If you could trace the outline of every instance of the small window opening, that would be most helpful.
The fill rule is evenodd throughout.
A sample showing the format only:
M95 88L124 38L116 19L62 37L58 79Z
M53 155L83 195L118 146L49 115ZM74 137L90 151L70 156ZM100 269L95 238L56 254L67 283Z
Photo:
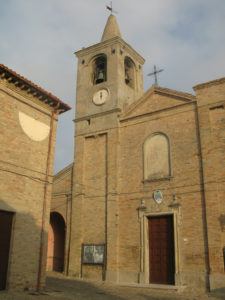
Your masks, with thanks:
M134 86L134 64L132 60L130 58L126 57L124 63L125 79L125 83L131 87L133 88Z
M97 58L96 59L94 62L94 84L98 84L102 82L106 81L106 58L105 56L101 56Z

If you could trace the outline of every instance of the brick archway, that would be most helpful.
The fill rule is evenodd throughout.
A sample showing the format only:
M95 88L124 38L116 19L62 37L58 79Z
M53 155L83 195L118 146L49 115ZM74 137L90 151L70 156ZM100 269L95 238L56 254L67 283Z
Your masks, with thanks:
M60 214L56 212L52 212L50 215L50 221L48 237L48 242L47 263L47 269L48 271L52 271L63 272L64 270L64 262L65 240L65 223L64 219Z

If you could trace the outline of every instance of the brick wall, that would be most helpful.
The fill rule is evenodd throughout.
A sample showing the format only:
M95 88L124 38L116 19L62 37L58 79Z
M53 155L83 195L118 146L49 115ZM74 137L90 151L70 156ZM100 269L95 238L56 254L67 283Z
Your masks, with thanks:
M224 160L225 150L225 98L224 94L225 86L225 80L224 78L207 83L195 87L198 100L200 134L202 147L203 167L204 188L205 194L206 221L207 229L209 254L210 282L212 289L217 288L224 287L224 282L225 278L224 273L224 265L223 248L225 245L225 235L224 224L225 208L224 204L225 186L224 182L225 174L225 164Z
M114 115L108 116L100 115L81 128L78 121L76 129L72 191L71 245L68 270L70 275L95 279L101 279L103 274L110 281L149 283L148 218L154 216L172 215L174 227L175 284L198 289L218 288L224 286L224 265L222 251L224 245L224 161L224 87L220 81L196 89L197 97L187 94L157 87L150 89L142 98L132 105L121 115L118 124ZM169 173L159 177L144 177L144 141L155 134L163 134L168 140L168 157ZM85 265L81 266L81 247L83 243L88 244L106 243L106 274L101 266ZM152 195L157 189L163 193L163 201L158 205ZM59 193L64 187L59 184L53 189Z
M49 144L49 135L41 141L36 141L28 136L22 128L19 116L19 112L44 124L50 127L51 113L52 109L46 104L41 104L39 100L31 95L5 80L1 80L0 85L0 142L1 146L0 175L0 209L3 210L14 212L13 225L11 239L7 283L7 289L36 289L39 261L41 228L42 224L42 214L47 163L47 156ZM52 142L50 157L49 174L47 188L46 200L47 202L44 234L45 238L44 255L42 266L41 286L43 287L45 283L45 273L46 245L51 195L51 188L54 154L57 120L56 115L53 123Z

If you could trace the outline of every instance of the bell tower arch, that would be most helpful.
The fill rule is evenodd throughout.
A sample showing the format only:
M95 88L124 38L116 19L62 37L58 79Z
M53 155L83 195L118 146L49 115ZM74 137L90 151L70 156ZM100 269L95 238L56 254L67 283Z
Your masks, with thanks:
M105 54L100 54L95 58L93 60L93 67L92 65L93 71L93 83L94 85L107 81L107 58Z

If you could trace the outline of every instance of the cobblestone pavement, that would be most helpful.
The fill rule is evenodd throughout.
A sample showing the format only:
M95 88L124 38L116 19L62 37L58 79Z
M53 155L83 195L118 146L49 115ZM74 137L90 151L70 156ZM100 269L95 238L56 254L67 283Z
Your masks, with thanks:
M47 278L45 291L38 295L31 292L14 292L0 291L0 300L72 300L81 300L85 299L92 300L160 300L177 300L175 299L184 300L215 300L219 299L221 300L225 299L225 292L220 291L220 294L215 295L209 294L198 294L186 291L188 290L177 291L159 290L146 288L122 286L103 282L93 282L75 279L71 277L66 277L60 274L51 273Z

